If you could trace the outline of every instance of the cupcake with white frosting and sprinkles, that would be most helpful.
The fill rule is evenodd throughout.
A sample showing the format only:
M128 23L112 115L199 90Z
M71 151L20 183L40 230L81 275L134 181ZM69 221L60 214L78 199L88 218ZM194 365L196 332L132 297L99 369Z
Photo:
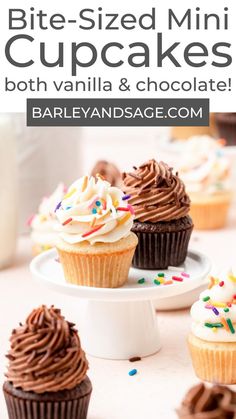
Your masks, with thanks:
M63 183L60 183L52 194L48 196L43 197L38 209L38 212L29 219L27 223L31 229L32 251L34 256L42 252L50 249L54 247L57 239L58 234L56 230L58 223L55 211L57 205L61 200L65 194L66 189Z
M223 384L236 384L236 287L236 271L231 271L219 278L210 277L210 284L208 289L201 293L198 301L194 303L191 309L192 323L192 331L188 338L188 342L194 369L198 377L206 381Z
M63 268L66 281L79 285L112 288L121 286L128 280L128 274L132 259L138 240L135 234L131 232L134 217L132 208L128 201L128 197L118 187L112 187L109 183L99 176L95 177L84 176L72 184L63 199L58 205L56 213L60 224L59 231L60 238L57 244L57 248Z

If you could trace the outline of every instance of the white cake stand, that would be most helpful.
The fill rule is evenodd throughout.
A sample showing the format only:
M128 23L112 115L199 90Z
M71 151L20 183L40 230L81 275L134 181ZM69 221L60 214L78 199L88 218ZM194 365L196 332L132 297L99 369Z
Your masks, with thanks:
M144 357L157 352L161 346L156 314L153 303L156 298L170 297L195 289L209 273L211 266L210 261L203 255L194 251L189 251L183 269L191 276L182 282L175 282L170 285L155 285L153 281L159 271L150 271L131 268L127 284L120 288L114 289L77 286L66 282L63 274L62 265L58 263L56 250L52 249L35 257L31 263L30 268L34 278L49 287L62 293L71 295L80 299L85 299L85 304L80 304L80 323L79 328L84 350L89 354L97 357L109 359L128 359L134 356ZM173 275L180 276L180 271L162 271L170 279ZM137 281L145 277L145 283L139 285Z

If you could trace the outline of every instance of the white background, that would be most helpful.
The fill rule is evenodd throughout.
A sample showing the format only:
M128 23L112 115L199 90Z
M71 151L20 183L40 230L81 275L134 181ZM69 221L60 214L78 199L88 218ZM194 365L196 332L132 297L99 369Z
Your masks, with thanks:
M236 73L235 63L226 68L216 68L209 64L202 68L193 68L184 63L181 68L177 68L166 58L163 68L156 68L156 32L163 32L164 42L163 49L167 48L176 41L181 42L181 46L176 49L180 52L175 56L183 63L183 49L191 42L202 42L211 50L213 44L217 42L232 42L232 55L234 55L236 6L234 1L229 1L216 2L212 0L206 1L200 0L196 1L182 0L178 2L174 0L161 1L147 0L143 2L121 0L117 2L112 2L108 0L86 0L77 1L71 0L67 2L59 0L42 1L32 1L14 0L16 1L1 2L0 11L0 25L1 29L0 52L1 71L0 76L0 112L25 111L25 98L30 97L143 97L210 97L211 112L221 111L226 112L235 111L235 87L234 78ZM56 13L63 13L67 19L77 18L80 8L92 8L96 10L99 6L103 8L103 12L132 13L138 16L143 13L150 13L152 7L156 7L157 25L156 30L149 30L145 31L139 28L131 31L125 30L114 31L98 30L93 29L89 31L78 30L74 24L68 25L62 30L30 30L29 27L21 31L8 31L8 8L22 8L29 11L30 7L34 7L36 11L41 9L49 15ZM127 63L117 68L110 68L104 65L99 57L96 64L89 68L79 68L78 77L71 77L70 73L71 67L71 42L93 42L99 51L106 43L113 41L119 42L127 46L124 50L119 53L124 60L129 54L128 44L132 42L144 42L149 45L151 53L151 67L132 68ZM202 80L214 79L221 80L232 78L232 92L209 93L151 92L138 92L134 89L130 92L121 93L118 88L118 81L123 77L127 77L133 87L137 80L144 79L149 76L155 81L168 80L192 80L194 76ZM64 92L56 93L55 89L49 89L47 93L43 92L4 92L4 80L6 76L11 80L15 81L33 79L37 77L47 81L50 87L50 80L87 80L87 77L101 76L103 80L113 80L113 93L97 92ZM205 13L220 13L222 16L224 7L229 7L229 31L222 30L216 31L213 26L211 30L185 30L179 27L169 32L167 21L168 15L167 10L172 7L179 19L191 5L193 12L197 6ZM31 44L25 41L18 42L12 50L15 56L23 61L32 58L36 61L33 66L26 68L17 68L13 66L6 60L4 51L7 40L14 35L23 33L33 36L36 40ZM41 65L39 59L39 42L47 42L47 56L52 59L57 56L57 44L64 41L65 50L65 63L64 68L46 68ZM117 53L113 52L114 56L110 58L117 59ZM209 61L213 58L211 54Z

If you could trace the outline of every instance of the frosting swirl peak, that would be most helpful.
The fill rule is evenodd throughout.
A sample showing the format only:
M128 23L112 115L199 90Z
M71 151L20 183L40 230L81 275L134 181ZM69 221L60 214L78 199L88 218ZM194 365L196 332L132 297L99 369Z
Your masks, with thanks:
M148 221L149 222L169 221L181 218L185 216L189 213L190 205L190 199L186 193L184 184L178 176L178 173L173 174L173 169L163 162L158 162L153 159L148 161L140 166L139 168L134 167L134 171L130 173L124 173L123 176L124 192L132 196L129 201L134 208L136 219L142 222Z
M32 311L26 320L25 324L13 330L10 340L11 344L11 348L7 356L9 360L8 370L6 376L15 388L20 388L26 391L32 391L36 393L53 392L72 389L84 380L88 367L88 363L81 347L79 337L73 323L68 322L61 314L60 310L53 307L42 306Z
M236 394L230 389L224 386L215 385L212 387L206 387L204 383L199 383L199 384L191 388L186 395L182 403L181 407L177 410L179 418L188 419L231 419L235 418L236 410Z

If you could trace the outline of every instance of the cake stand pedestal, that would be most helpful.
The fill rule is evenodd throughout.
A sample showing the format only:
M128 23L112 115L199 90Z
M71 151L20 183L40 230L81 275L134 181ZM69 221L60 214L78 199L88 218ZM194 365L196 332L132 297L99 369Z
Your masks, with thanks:
M81 338L85 352L93 356L109 359L128 359L134 356L144 357L153 354L159 350L161 345L156 313L152 302L157 298L171 297L194 289L209 273L211 265L208 259L201 254L194 251L189 252L185 262L184 268L190 276L181 282L175 282L170 285L155 285L153 281L159 271L148 271L131 268L128 281L123 287L115 289L78 286L66 282L63 274L62 265L58 263L56 250L52 249L35 257L31 263L30 268L35 279L55 290L85 300L79 307L79 316L80 320L79 329ZM181 274L178 270L163 270L167 279ZM140 278L145 278L145 282L141 284L137 283Z

